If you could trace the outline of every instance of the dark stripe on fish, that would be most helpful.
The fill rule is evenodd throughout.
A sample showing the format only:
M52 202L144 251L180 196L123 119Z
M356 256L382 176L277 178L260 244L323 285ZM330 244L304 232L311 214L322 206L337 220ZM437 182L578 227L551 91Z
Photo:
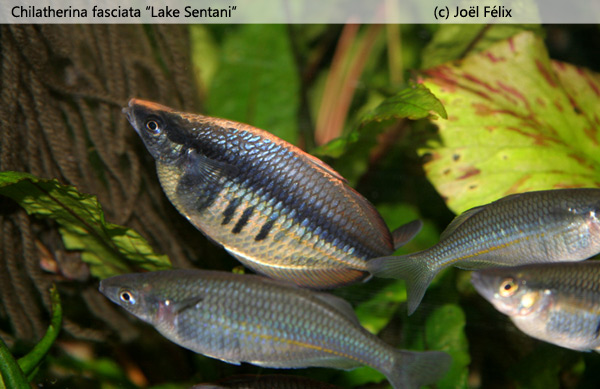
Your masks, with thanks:
M223 220L221 224L224 225L228 224L231 221L236 210L240 204L241 200L240 198L236 198L232 200L231 200L227 207L223 212L224 219Z
M188 172L182 176L181 180L177 185L176 191L178 196L180 197L180 201L190 207L192 207L201 212L211 206L215 202L219 195L222 187L213 185L208 185L199 180L196 174L190 173Z
M245 226L246 226L255 208L256 207L253 206L246 208L234 227L232 231L235 234L240 233Z
M268 235L275 223L276 219L269 219L267 222L262 225L260 232L256 235L255 240L256 241L264 240Z

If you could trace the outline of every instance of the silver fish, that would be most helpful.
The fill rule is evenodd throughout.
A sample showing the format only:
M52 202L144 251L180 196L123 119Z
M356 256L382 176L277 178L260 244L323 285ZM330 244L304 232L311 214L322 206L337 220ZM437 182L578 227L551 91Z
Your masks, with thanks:
M526 334L535 338L567 348L582 351L600 351L600 261L593 260L575 263L558 263L527 265L510 268L499 268L477 271L472 274L472 282L478 292L501 312L509 316L515 325Z
M158 176L164 191L177 210L203 233L247 266L258 272L302 286L317 288L330 288L352 283L367 277L367 259L393 254L394 249L410 240L420 230L422 223L417 221L405 225L392 234L372 204L348 185L344 178L323 162L267 132L248 125L227 120L180 112L155 103L132 99L124 110L128 119L156 161Z
M363 328L348 303L332 295L314 292L259 276L200 270L173 270L111 277L100 282L100 291L108 298L139 318L151 324L165 337L181 346L196 352L234 364L245 362L260 366L278 368L329 367L349 370L364 364L383 372L395 388L407 388L435 382L443 376L452 359L444 352L414 352L394 349Z
M441 235L439 243L426 250L404 256L378 258L368 262L369 269L375 276L405 279L407 287L409 314L416 310L429 284L438 272L450 266L468 269L562 261L566 262L583 260L600 252L600 189L587 188L529 192L511 195L486 205L474 208L458 216Z

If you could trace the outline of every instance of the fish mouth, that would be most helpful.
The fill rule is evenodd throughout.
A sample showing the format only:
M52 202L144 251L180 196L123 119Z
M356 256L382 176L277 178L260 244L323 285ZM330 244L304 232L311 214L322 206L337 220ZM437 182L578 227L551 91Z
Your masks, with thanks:
M99 290L101 294L113 301L114 301L112 295L115 289L115 287L107 284L108 283L104 281L106 280L102 280L101 282L100 280Z
M122 108L122 112L127 118L129 122L134 128L137 131L134 121L133 111L133 107L135 103L135 99L131 99L128 104L128 107L126 107Z
M111 277L100 281L98 290L102 294L108 299L114 303L118 305L122 306L127 309L120 300L119 296L119 292L122 288L120 283L115 283L112 279L117 277L117 281L119 280L118 276L114 277Z

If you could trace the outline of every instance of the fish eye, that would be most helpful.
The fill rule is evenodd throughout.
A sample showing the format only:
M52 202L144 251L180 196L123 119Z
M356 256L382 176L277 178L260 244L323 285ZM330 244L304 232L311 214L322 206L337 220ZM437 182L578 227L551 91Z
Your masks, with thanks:
M146 120L145 127L147 131L154 135L158 135L161 131L161 127L158 121L153 119Z
M509 297L515 294L518 289L518 284L511 278L507 278L502 282L500 286L499 291L500 296L505 297Z
M136 303L136 300L134 294L130 291L126 289L124 289L119 292L119 296L120 300L127 303L132 304L132 305Z

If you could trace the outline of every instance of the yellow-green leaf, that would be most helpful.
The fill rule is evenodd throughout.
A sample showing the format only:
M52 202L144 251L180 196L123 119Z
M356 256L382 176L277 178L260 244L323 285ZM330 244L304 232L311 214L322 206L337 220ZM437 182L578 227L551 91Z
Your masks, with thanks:
M490 202L511 193L555 188L600 186L600 135L600 76L587 70L550 60L543 41L532 33L524 32L492 46L489 50L469 56L463 60L439 66L425 71L428 78L423 82L443 103L448 113L448 120L437 121L439 137L418 152L430 159L424 166L427 176L454 212L459 213L472 207Z
M486 49L491 45L499 41L506 39L523 31L531 31L535 33L539 36L544 36L544 31L540 25L489 24L491 25L475 24L444 24L439 26L436 32L429 43L424 49L422 53L422 68L424 69L439 65L443 63L461 58L468 54L476 53Z

